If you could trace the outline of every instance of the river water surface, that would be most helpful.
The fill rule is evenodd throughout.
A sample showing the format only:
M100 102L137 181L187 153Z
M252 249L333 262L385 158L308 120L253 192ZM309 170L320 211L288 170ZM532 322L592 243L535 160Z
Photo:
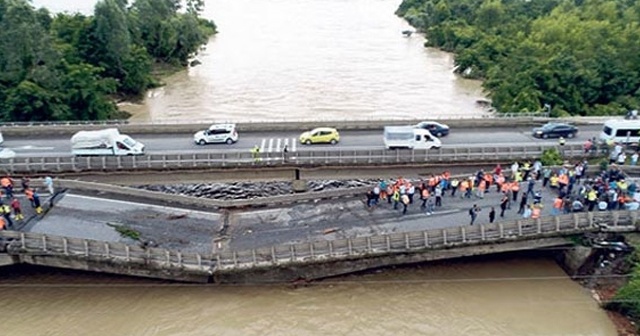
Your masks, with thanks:
M549 259L525 258L495 258L481 261L453 262L415 269L400 269L376 274L344 277L296 289L282 285L212 287L204 285L184 285L74 273L66 274L46 273L7 275L1 280L0 313L2 317L2 335L303 335L573 335L617 335L607 316L584 289L569 279L557 265Z
M134 119L162 122L209 121L222 120L247 121L427 118L449 115L477 116L485 112L474 101L483 97L479 82L462 79L453 75L453 55L423 47L424 38L416 34L406 39L400 32L411 28L406 22L394 15L400 0L207 0L204 16L214 20L220 30L197 58L202 64L164 79L168 85L149 92L143 106L122 106L135 114ZM58 11L75 8L87 12L95 0L82 1L62 0L34 0L35 5L47 5Z

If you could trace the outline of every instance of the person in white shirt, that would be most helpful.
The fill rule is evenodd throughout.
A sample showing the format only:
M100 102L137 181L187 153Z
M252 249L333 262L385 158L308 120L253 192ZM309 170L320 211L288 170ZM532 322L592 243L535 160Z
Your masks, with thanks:
M617 160L618 165L624 165L626 162L626 154L623 152L622 152L618 155Z
M640 156L637 151L631 156L631 165L633 166L637 165L638 159Z

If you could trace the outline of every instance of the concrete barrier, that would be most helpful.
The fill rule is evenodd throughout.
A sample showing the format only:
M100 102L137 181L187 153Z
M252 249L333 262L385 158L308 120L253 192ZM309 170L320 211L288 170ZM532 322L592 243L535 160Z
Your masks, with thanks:
M53 135L71 135L82 130L94 130L115 127L119 129L121 133L130 134L157 134L192 133L209 127L211 122L206 123L190 123L178 124L144 123L105 124L35 124L26 126L22 125L18 126L10 124L1 126L0 130L4 136L27 136L36 134L40 136ZM340 130L382 130L384 126L405 125L413 125L426 119L405 119L401 120L362 120L308 121L288 121L237 123L238 132L279 131L302 131L318 127L334 127ZM553 120L541 113L541 117L490 117L470 118L436 119L440 122L448 125L453 128L502 127L535 126Z

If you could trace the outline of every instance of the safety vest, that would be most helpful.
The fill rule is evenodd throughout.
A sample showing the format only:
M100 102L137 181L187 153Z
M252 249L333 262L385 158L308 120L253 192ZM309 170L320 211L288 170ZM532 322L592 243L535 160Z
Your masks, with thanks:
M502 184L501 189L502 192L506 192L510 190L511 190L511 184L510 182L506 182Z
M567 175L565 174L563 174L559 176L558 181L561 184L568 185L569 183L569 179Z
M27 189L25 190L25 194L27 198L27 199L32 200L33 200L34 196L34 194L33 190L29 189Z
M563 200L559 198L557 198L554 200L553 207L557 209L561 209L563 204Z
M478 189L484 191L486 188L486 183L483 179L482 182L481 180L478 186Z
M590 201L595 201L597 198L597 194L595 190L591 190L591 192L590 190L587 196L587 199Z
M399 201L400 199L400 194L398 190L396 190L393 194L392 198L393 198L394 201Z
M427 188L423 188L421 194L422 198L426 199L427 198L429 197L429 190Z
M534 207L532 210L531 218L536 219L540 217L541 213L541 209L538 207Z
M3 187L7 187L11 186L11 182L9 178L5 177L0 179L0 185Z
M455 179L451 181L451 186L454 188L458 187L459 183L460 183L458 179Z
M465 180L460 184L460 188L462 191L466 191L468 189L469 185L468 181L466 180Z
M502 175L498 175L498 177L496 181L499 184L503 184L505 181L505 177Z
M2 217L0 217L0 231L6 229L6 220Z
M511 190L514 192L518 192L520 187L519 184L520 183L515 182L513 183L511 183Z
M553 187L557 187L558 185L558 177L555 175L550 178L550 185Z
M428 184L430 187L434 187L436 185L436 181L437 182L435 177L431 177L430 179L429 177Z

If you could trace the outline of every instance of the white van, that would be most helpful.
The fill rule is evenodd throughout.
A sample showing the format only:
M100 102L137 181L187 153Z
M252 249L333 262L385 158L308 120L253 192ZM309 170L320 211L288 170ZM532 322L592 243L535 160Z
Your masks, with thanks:
M640 120L631 120L613 119L605 122L599 140L604 143L610 140L619 143L637 144L640 139Z
M427 130L414 128L413 126L386 126L384 129L384 144L386 149L408 148L409 149L422 149L441 148L441 141Z

